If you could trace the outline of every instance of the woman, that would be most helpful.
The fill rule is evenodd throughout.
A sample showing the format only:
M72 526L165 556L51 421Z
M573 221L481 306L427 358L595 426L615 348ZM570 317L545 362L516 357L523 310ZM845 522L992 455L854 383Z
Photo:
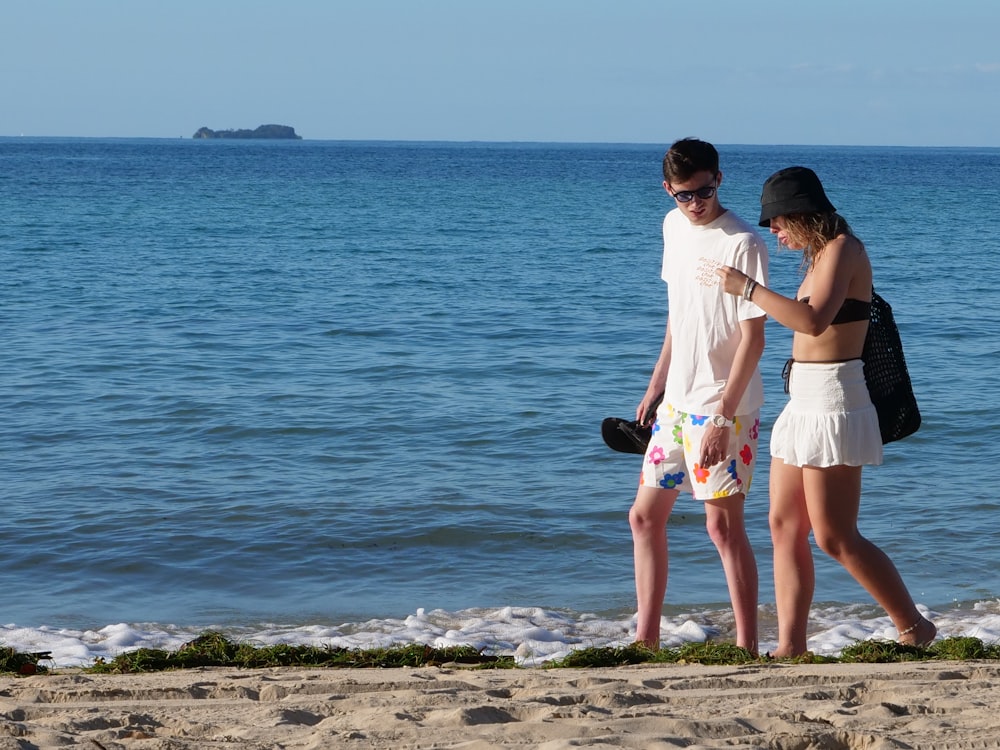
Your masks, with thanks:
M772 428L769 520L774 550L774 572L779 634L775 657L797 656L806 652L808 615L816 585L809 535L811 530L819 547L840 563L889 614L903 644L926 645L934 639L937 627L921 615L893 563L882 550L861 535L857 527L863 466L882 463L882 445L877 416L867 391L861 358L870 315L873 271L864 246L829 201L816 174L805 167L790 167L774 174L763 184L760 221L783 245L803 252L804 277L794 300L757 284L735 268L718 269L725 292L743 296L794 333L788 385L791 399Z

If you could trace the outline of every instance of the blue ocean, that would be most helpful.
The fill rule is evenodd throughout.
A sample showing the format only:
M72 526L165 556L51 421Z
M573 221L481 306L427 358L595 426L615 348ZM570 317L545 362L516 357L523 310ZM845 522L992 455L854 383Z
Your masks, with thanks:
M535 664L577 647L629 643L635 604L628 516L641 458L609 451L600 438L603 417L632 416L660 348L666 312L665 287L659 278L662 216L673 204L660 186L663 145L0 138L0 328L4 348L0 392L3 515L0 519L0 644L51 652L57 666L79 665L138 646L174 647L209 628L254 641L369 647L406 643L469 644ZM756 216L760 186L769 173L794 163L812 167L870 252L878 291L892 303L924 421L919 433L887 447L885 465L865 469L861 530L892 557L922 610L935 619L942 634L1000 640L1000 507L988 469L1000 467L998 250L994 219L1000 202L1000 149L722 145L722 204L750 220ZM671 569L664 615L664 644L733 636L723 574L698 503L681 496L670 524ZM832 654L857 638L894 637L889 618L840 567L819 553L810 648ZM761 649L776 642L765 457L750 491L746 514L761 576ZM780 372L791 345L791 332L769 321L762 367L766 391L761 446L784 401ZM769 239L772 287L791 295L798 284L801 257Z

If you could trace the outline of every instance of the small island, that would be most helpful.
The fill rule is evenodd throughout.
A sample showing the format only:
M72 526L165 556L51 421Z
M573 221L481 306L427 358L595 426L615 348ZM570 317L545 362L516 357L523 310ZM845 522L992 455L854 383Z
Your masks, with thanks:
M273 124L269 124L260 126L253 130L245 129L215 131L203 126L192 136L196 139L286 139L301 140L301 136L297 135L293 127Z

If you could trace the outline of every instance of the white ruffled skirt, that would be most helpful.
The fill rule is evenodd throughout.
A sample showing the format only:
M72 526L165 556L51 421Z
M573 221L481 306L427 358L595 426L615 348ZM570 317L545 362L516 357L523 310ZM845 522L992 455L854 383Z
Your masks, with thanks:
M820 467L842 465L857 466L882 464L883 448L876 410L872 404L864 377L862 360L851 360L846 362L830 363L793 362L789 382L790 400L772 427L770 453L790 465Z

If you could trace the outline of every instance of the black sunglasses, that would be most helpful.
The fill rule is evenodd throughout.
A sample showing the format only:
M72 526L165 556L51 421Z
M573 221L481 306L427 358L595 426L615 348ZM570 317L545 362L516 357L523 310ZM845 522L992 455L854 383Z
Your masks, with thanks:
M713 197L718 187L714 184L713 185L705 186L695 190L688 190L671 193L671 196L680 203L686 203L690 202L696 197L702 200L707 200Z

